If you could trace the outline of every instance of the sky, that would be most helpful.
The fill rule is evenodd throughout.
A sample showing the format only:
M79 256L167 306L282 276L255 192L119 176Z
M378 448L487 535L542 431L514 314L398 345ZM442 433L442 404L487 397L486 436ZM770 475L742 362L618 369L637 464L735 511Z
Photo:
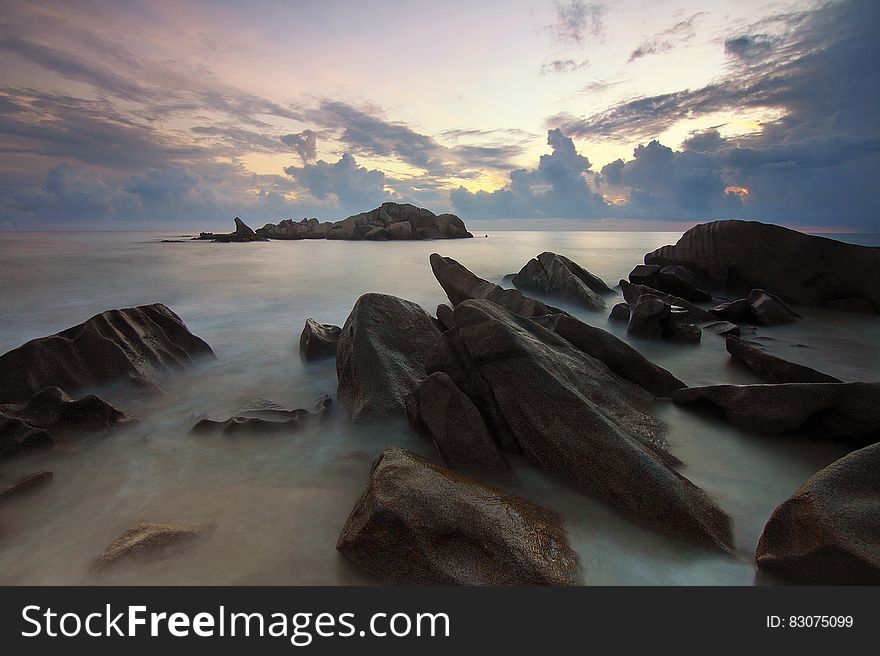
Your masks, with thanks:
M880 81L880 3L873 0L791 1L719 0L465 0L423 1L273 0L4 2L0 30L0 229L146 229L166 225L226 227L235 215L256 226L286 218L340 219L388 201L409 202L477 222L497 219L502 225L585 229L677 229L708 220L735 218L762 220L815 231L880 232Z

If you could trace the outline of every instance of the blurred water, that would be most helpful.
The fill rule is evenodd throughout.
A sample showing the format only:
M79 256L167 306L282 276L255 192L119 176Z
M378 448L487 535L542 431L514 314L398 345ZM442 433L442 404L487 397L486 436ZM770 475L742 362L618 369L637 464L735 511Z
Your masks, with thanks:
M320 393L336 394L334 363L303 364L298 355L298 335L307 316L341 326L358 295L372 290L409 298L431 311L446 298L430 272L427 256L435 250L462 262L478 275L497 282L544 249L563 253L614 285L650 250L677 239L677 233L510 232L467 240L424 242L283 241L251 244L159 243L174 233L0 233L1 317L0 352L73 325L104 309L163 301L216 350L218 362L167 382L165 397L115 399L142 420L127 430L68 453L37 454L0 463L0 486L38 468L53 468L56 480L40 491L0 505L0 584L134 583L139 584L311 584L372 583L335 553L335 539L365 482L370 463L387 444L399 444L434 458L431 442L402 424L353 428L338 411L329 422L291 436L197 437L186 434L198 415L226 418L243 402L262 397L292 407L308 407ZM738 554L732 558L699 551L646 529L515 459L513 473L496 483L560 512L581 559L587 584L749 584L756 581L751 557L761 529L773 508L816 471L846 452L844 447L806 438L753 435L661 402L656 414L668 424L671 448L685 462L682 472L707 491L732 516ZM847 380L875 380L880 346L876 318L800 308L806 319L794 325L758 331L768 350ZM170 520L212 525L211 535L192 548L159 562L133 564L99 576L89 570L94 557L125 528L137 522ZM642 341L633 345L691 385L727 382L757 382L750 372L730 363L722 340L708 333L697 347ZM606 315L571 310L582 319L604 327Z

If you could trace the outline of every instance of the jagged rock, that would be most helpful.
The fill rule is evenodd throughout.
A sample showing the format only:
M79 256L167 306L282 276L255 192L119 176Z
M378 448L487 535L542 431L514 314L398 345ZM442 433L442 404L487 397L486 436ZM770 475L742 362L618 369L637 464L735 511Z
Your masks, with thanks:
M671 306L675 306L687 309L690 321L697 323L711 322L717 320L714 315L694 304L677 296L660 291L644 285L637 285L621 279L619 283L621 290L625 300L632 308L635 304L640 296L647 295L652 295L659 298Z
M870 314L874 313L874 308L870 301L864 298L851 298L847 299L838 299L828 301L827 308L831 310Z
M660 338L664 337L666 325L671 317L671 306L655 295L645 294L637 298L631 310L627 332L630 336L646 338Z
M254 230L245 224L239 217L234 217L235 231L231 233L221 234L201 232L199 237L192 238L196 240L207 240L220 243L241 242L267 241L267 238L257 234Z
M735 337L728 337L726 341L726 347L731 356L744 364L761 377L773 383L841 383L838 379L805 366L791 362L770 354L756 346Z
M702 327L705 329L716 334L724 336L739 336L741 331L737 324L726 321L716 321L705 325Z
M505 289L495 284L480 278L452 258L443 257L435 253L430 256L430 263L434 274L453 306L457 305L467 299L484 299L492 301L513 312L525 316L538 316L557 313L567 314L564 311L531 298L514 289Z
M335 357L337 345L341 331L340 327L329 324L320 324L311 318L307 318L300 339L300 352L305 360L316 360L324 358Z
M628 323L630 318L630 309L628 304L624 302L613 305L608 320L609 322L613 321L626 322Z
M755 222L729 220L702 224L688 230L674 246L665 246L645 256L645 264L666 265L675 264L687 267L701 278L721 286L745 290L760 288L770 290L787 302L805 305L824 305L830 300L850 298L864 298L870 301L875 312L880 308L880 249L849 244L827 238L807 235L783 227Z
M370 293L361 296L355 304L342 329L337 347L338 398L346 407L353 419L367 419L406 415L405 397L426 377L424 363L428 352L440 336L440 331L432 318L418 304L388 295Z
M498 441L506 447L519 449L530 462L567 480L620 509L654 525L713 547L727 549L731 541L728 519L701 490L673 469L677 460L666 451L662 425L648 413L654 398L641 388L612 373L605 364L575 348L571 343L535 322L485 300L468 300L457 305L454 311L456 328L445 333L429 359L428 372L444 371L475 404Z
M100 570L133 559L153 560L168 556L174 551L193 542L204 535L206 531L204 527L168 522L163 523L140 523L129 528L114 540L95 561L94 567Z
M800 316L789 308L780 298L761 289L756 289L751 291L748 297L749 305L756 324L763 326L770 326L786 324L795 322Z
M507 461L501 453L478 410L468 398L445 373L437 372L427 377L413 393L413 398L418 408L418 421L409 420L417 426L424 426L432 438L439 454L446 466L457 469L496 470L508 469Z
M829 439L851 441L858 443L872 443L880 439L880 383L788 383L782 384L738 385L720 385L679 389L672 395L676 403L687 405L695 404L715 407L722 411L731 423L760 433L775 434L799 432Z
M751 307L747 298L743 298L732 301L725 302L713 307L710 311L711 314L720 319L735 323L754 322L754 318L752 314Z
M643 265L636 265L630 273L628 277L629 281L633 284L657 288L657 279L661 266L641 264Z
M453 311L451 307L444 304L439 304L436 310L436 314L437 318L444 330L448 330L454 327Z
M613 293L611 289L599 278L565 257L551 252L544 252L528 262L520 271L511 278L513 285L522 291L527 291L579 305L594 311L605 310L605 302L600 295Z
M0 491L0 500L5 500L23 493L31 491L48 483L53 479L53 472L44 470L36 472L25 477L8 487Z
M222 421L217 421L204 418L197 422L190 431L193 434L222 434L226 435L245 434L289 433L295 431L312 422L325 419L329 414L332 402L329 396L323 395L316 403L312 411L300 408L291 410L270 401L260 400L244 405L238 409L238 414Z
M30 425L20 419L0 413L0 459L7 458L22 452L53 447L55 443L48 431Z
M564 585L580 583L577 558L568 545L564 530L552 512L520 498L433 464L399 447L388 447L373 464L367 488L354 507L337 541L337 549L354 564L387 583L406 585Z
M675 320L673 313L673 319L667 324L664 336L669 341L692 344L700 342L702 333L700 327L694 324Z
M0 402L19 403L27 401L36 393L48 387L56 386L71 394L90 388L120 383L132 383L157 389L159 376L170 370L190 367L198 357L214 357L211 348L202 340L191 333L181 319L163 304L155 304L103 312L78 325L51 336L32 340L0 357Z
M645 264L636 266L629 275L629 280L631 284L644 285L677 296L688 301L699 302L711 301L711 294L702 287L691 271L684 267L674 265L662 266Z
M880 461L880 443L853 452L836 461L810 478L787 500L775 509L764 529L756 549L756 561L759 568L794 583L813 585L880 585Z

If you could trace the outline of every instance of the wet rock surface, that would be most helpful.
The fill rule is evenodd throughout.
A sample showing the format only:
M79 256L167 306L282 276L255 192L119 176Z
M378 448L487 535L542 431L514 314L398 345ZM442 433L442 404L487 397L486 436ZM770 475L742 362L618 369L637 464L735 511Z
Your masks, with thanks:
M206 532L205 527L184 524L173 522L163 522L159 523L139 523L129 528L120 535L99 555L94 564L95 570L103 570L133 560L154 560L167 557L204 536Z
M341 331L340 327L330 324L321 324L309 317L305 323L300 339L300 353L305 360L309 361L335 357L337 345Z
M23 494L30 492L46 485L52 481L54 476L53 471L43 470L28 475L20 479L7 487L0 489L0 501L4 501Z
M565 257L551 252L544 252L531 260L516 274L511 279L512 284L518 289L577 305L593 311L605 310L605 302L601 295L613 294L612 290L599 278Z
M726 349L734 359L744 364L750 369L769 382L776 383L841 383L838 379L800 364L794 363L768 353L755 344L733 337L728 337L726 341Z

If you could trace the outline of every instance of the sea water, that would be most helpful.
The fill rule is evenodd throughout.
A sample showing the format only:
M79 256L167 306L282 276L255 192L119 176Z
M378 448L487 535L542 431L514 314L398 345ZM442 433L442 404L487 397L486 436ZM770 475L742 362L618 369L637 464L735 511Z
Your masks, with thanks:
M614 286L651 250L678 239L678 233L494 231L471 240L393 242L301 241L231 244L201 242L161 243L180 236L170 230L162 233L0 233L0 352L74 325L105 309L160 302L169 306L216 351L217 361L167 379L162 396L110 398L140 420L126 429L58 451L29 454L0 462L0 488L37 469L53 469L54 481L41 489L0 504L0 584L375 584L335 551L336 538L367 480L370 464L385 446L396 444L436 459L430 438L414 433L404 422L354 427L337 404L329 420L288 435L195 436L187 433L199 418L226 419L244 403L263 398L290 407L310 407L323 392L335 397L336 379L334 362L304 363L298 355L298 339L306 318L342 325L357 297L366 292L381 292L413 300L430 312L447 299L430 271L428 256L435 251L454 258L485 279L497 282L543 250L563 253ZM848 451L846 446L800 436L763 436L735 428L723 421L660 401L655 414L667 424L670 448L684 463L680 471L707 492L732 518L736 552L732 557L712 553L652 531L514 457L512 474L492 482L558 512L580 559L585 584L748 584L773 582L755 572L753 555L759 535L773 509L814 473ZM880 350L880 319L799 307L804 319L790 326L760 329L755 336L771 352L849 381L877 379ZM568 308L583 321L608 328L690 385L760 382L750 371L731 362L722 339L707 331L697 346L627 339L624 326L606 324L607 314ZM129 525L149 521L175 521L210 526L208 537L160 562L133 562L100 574L91 569L95 557Z

